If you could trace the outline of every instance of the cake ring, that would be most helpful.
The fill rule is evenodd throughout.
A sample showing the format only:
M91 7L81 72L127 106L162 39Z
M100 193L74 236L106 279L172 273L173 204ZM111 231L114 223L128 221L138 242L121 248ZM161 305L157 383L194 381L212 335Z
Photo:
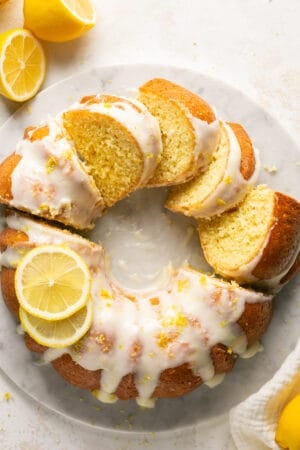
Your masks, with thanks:
M110 403L135 398L140 406L153 407L156 398L177 397L187 393L204 383L212 387L221 382L226 374L232 370L237 358L254 354L272 316L273 295L297 272L299 264L300 204L293 198L264 186L255 186L259 169L259 155L242 125L221 121L205 101L184 88L166 80L156 79L145 83L139 90L136 100L104 94L87 97L41 125L26 130L16 149L0 166L0 202L7 206L5 217L6 226L0 235L1 263L1 285L4 302L15 318L19 321L19 303L15 289L15 271L24 255L32 249L45 244L64 245L78 253L88 266L92 281L93 320L89 331L74 345L61 349L43 347L26 332L23 337L29 350L40 354L43 361L49 362L66 381L80 388L89 390L102 401ZM53 221L78 230L91 229L105 211L134 191L170 185L166 207L172 211L194 217L198 221L200 239L205 255L215 274L205 274L185 264L169 269L163 282L154 289L135 290L123 287L112 277L103 246L95 243Z

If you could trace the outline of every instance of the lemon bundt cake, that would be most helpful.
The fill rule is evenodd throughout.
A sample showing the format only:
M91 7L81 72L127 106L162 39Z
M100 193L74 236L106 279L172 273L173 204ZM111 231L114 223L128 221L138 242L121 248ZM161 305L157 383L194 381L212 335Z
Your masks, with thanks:
M17 145L16 152L6 158L0 165L0 202L13 207L51 220L55 220L79 229L91 228L94 224L95 219L101 215L104 208L104 203L102 197L93 180L78 157L71 144L64 135L57 121L53 119L43 126L28 128L25 132L23 139Z
M166 186L181 183L193 177L199 169L207 166L211 153L216 147L219 135L219 124L211 107L201 98L184 88L167 80L161 79L152 79L139 88L138 99L145 104L153 116L157 118L161 129L163 145L163 151L161 160L147 186Z
M253 186L257 179L259 171L259 163L257 155L254 150L250 139L243 127L238 124L220 122L220 138L218 146L211 156L211 161L207 169L196 176L189 182L171 188L165 206L172 211L185 214L187 216L193 216L197 218L204 217L210 217L221 213L231 208L240 202L244 197L251 186Z
M35 342L30 336L24 335L26 346L32 351L41 353L44 361L50 362L60 375L75 386L91 390L101 401L112 402L118 399L136 398L139 404L152 407L155 398L180 396L191 391L202 383L212 386L221 381L225 374L231 370L238 355L242 356L247 349L255 344L265 331L271 318L272 308L272 297L204 274L185 266L171 272L165 284L152 291L130 291L123 289L112 280L105 265L105 257L102 247L78 236L16 213L9 213L6 219L6 227L0 235L0 244L2 255L1 285L4 300L12 313L18 320L18 302L14 287L15 268L18 262L29 249L44 244L54 244L68 246L77 252L89 267L92 280L91 294L94 305L93 321L90 330L81 340L72 346L60 349L48 349Z
M204 220L199 221L199 231L200 239L206 259L217 273L227 278L235 280L241 283L256 283L271 288L276 288L284 282L294 273L299 262L298 256L300 248L300 203L293 198L281 193L275 192L263 184L249 192L243 202L236 208L226 212L219 216L213 217L210 221Z
M103 198L106 206L111 206L134 190L145 185L154 172L162 150L161 136L159 126L156 120L140 102L121 97L105 95L98 95L84 98L70 109L62 114L63 125L73 142L78 153L88 167Z

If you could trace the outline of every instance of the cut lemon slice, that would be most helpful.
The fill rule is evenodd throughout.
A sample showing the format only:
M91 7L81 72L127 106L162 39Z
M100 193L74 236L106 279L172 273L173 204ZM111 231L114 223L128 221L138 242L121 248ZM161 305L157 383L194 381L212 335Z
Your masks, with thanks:
M24 0L24 27L32 31L37 37L47 41L58 42L65 42L80 37L96 24L96 12L92 0L49 0L45 1L37 0Z
M45 56L41 45L33 35L29 31L21 29L14 29L0 34L0 93L11 100L22 102L27 100L34 96L40 88L44 80L45 74Z
M35 317L28 313L21 307L19 312L21 323L24 329L38 344L52 348L63 348L72 345L82 338L87 332L91 326L93 315L93 304L92 300L89 300L86 306L71 316L66 319L55 321L49 321Z
M54 321L64 319L70 316L86 305L90 294L90 287L91 281L88 267L78 254L66 246L54 245L44 245L36 248L28 252L20 262L17 268L15 276L15 286L16 294L20 304L25 311L36 317L50 321Z

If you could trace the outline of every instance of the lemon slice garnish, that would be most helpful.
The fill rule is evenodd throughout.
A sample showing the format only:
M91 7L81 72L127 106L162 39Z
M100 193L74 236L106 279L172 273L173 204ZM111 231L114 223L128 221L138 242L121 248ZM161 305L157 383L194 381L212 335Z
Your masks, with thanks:
M21 324L24 329L38 344L52 348L63 348L72 345L81 339L87 332L91 326L93 315L93 303L90 299L87 304L87 305L71 316L66 319L55 321L49 321L35 317L28 313L21 307L19 312Z
M70 316L86 305L90 295L90 291L91 281L88 267L78 254L66 246L58 245L45 245L34 248L26 254L17 267L15 278L15 288L17 297L21 306L25 311L34 316L49 321L55 321L64 319Z
M38 37L47 41L58 42L65 42L80 37L96 24L96 12L92 0L29 0L24 0L24 27L32 31Z
M34 96L40 88L44 80L46 63L43 49L41 45L33 35L29 31L21 29L14 29L0 34L0 93L11 100L22 102L27 100Z

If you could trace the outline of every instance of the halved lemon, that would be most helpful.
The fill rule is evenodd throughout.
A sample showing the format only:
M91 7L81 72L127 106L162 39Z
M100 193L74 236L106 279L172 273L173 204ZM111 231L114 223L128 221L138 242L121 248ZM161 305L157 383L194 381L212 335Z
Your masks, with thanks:
M64 319L70 316L86 305L90 295L90 289L91 281L88 267L78 254L66 246L58 245L45 245L34 248L26 254L17 267L15 277L15 288L17 297L21 306L25 311L34 316L49 321L55 321Z
M279 419L278 425L275 438L277 444L282 448L294 450L300 449L300 434L299 430L300 408L300 395L297 395L287 404L283 410Z
M17 28L0 34L0 93L11 100L22 102L32 98L39 90L45 78L45 69L46 65L44 52L42 46L34 36L27 30Z
M81 339L87 332L91 326L93 315L93 303L90 299L87 304L87 305L71 316L66 319L55 321L49 321L35 317L28 313L21 307L19 312L21 323L24 329L35 341L41 345L52 348L63 348L72 345Z
M24 27L32 31L38 37L44 40L54 42L65 42L77 38L81 36L95 25L96 21L96 12L92 0L24 0Z

